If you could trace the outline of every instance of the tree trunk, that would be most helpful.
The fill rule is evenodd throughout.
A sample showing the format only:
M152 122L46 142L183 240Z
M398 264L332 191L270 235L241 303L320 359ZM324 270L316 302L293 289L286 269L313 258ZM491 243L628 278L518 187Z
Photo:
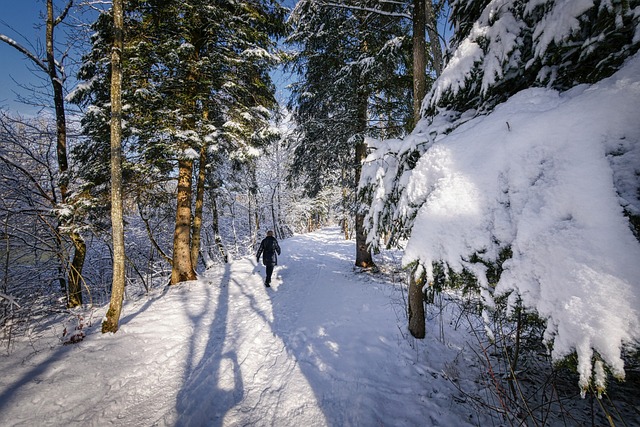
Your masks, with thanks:
M199 163L199 169L196 190L196 196L191 243L191 260L194 269L197 269L200 246L204 197L205 180L206 176L207 154L207 148L206 144L201 147Z
M421 105L426 93L426 59L425 36L425 27L426 23L425 14L425 1L432 1L430 0L414 0L413 15L413 108L413 113L414 127L421 118Z
M212 227L214 235L214 239L220 253L224 261L224 263L228 263L228 256L220 235L219 230L219 216L217 206L217 200L215 194L212 194L211 198L212 200Z
M359 267L366 268L375 267L369 246L366 242L366 233L364 227L364 219L365 215L363 211L362 213L360 199L357 194L361 175L362 165L367 155L367 148L363 138L367 128L367 119L368 97L366 93L362 92L358 94L358 122L359 134L355 148L355 193L355 228L356 250L356 260L355 265Z
M68 171L66 126L66 122L62 79L58 74L54 51L54 29L56 25L53 12L53 0L47 0L46 42L47 72L53 88L55 114L56 120L56 151L60 176L59 185L62 202L66 204L68 189Z
M366 242L366 233L364 227L364 220L365 214L361 212L359 198L356 197L355 233L356 235L356 260L355 265L359 267L366 268L374 267L375 265L372 259L371 252L369 246ZM360 179L362 163L366 157L366 145L363 139L356 144L356 189L358 188L358 184Z
M53 0L47 0L46 43L47 72L53 88L54 104L56 120L56 149L59 172L59 186L62 204L68 203L68 187L69 183L68 168L66 122L63 87L63 77L59 75L57 70L54 49L54 30L56 26L65 17L74 2L70 0L62 15L54 20L53 7ZM86 254L86 245L81 235L76 232L71 232L70 237L74 246L74 253L69 272L68 295L67 306L71 308L82 305L81 277Z
M191 221L192 181L193 161L184 157L178 161L178 186L175 230L174 235L172 272L170 285L174 285L184 281L195 280L196 276L191 259L191 247L190 243Z
M409 323L408 328L413 337L420 339L422 339L426 336L425 323L424 298L422 288L424 280L422 277L416 279L417 265L411 272L409 278L408 305L408 309Z
M433 68L438 78L441 75L443 66L443 58L437 26L437 17L433 8L432 0L425 0L425 19L427 23L426 27L430 42L430 46L432 57Z
M342 227L342 231L344 235L345 240L349 240L351 237L351 232L349 224L349 217L348 199L347 176L347 172L343 167L341 170L341 177L342 199L343 212Z
M77 233L73 232L69 234L74 246L74 255L70 267L68 281L68 299L67 306L70 308L76 307L82 305L82 270L86 255L86 245L81 235Z
M276 210L277 213L274 221L274 231L278 239L282 239L285 237L284 226L284 222L282 218L281 185L282 180L283 180L281 167L281 163L280 146L281 142L279 141L275 144L276 154L276 171L277 181L275 189L276 198L275 196ZM275 224L277 222L277 227Z
M279 226L276 215L276 199L277 187L274 187L271 197L271 213L273 226L273 230L276 235L277 238L281 238L281 237L278 230L279 230Z
M124 46L123 36L123 0L113 0L114 40L111 55L111 134L110 138L111 152L111 213L113 248L113 266L112 285L110 305L102 325L102 333L111 332L115 333L118 329L124 295L126 275L125 268L125 248L123 218L122 191L122 102L121 98L122 76L122 54Z

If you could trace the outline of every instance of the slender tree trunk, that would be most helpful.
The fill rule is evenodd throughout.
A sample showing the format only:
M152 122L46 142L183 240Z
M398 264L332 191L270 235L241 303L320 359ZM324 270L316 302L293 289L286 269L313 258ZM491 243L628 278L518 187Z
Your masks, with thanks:
M225 263L228 263L228 255L221 238L219 230L219 215L217 205L217 199L214 193L211 197L212 201L212 227L214 235L214 239L220 253Z
M343 232L345 240L349 240L351 237L350 225L349 220L349 210L347 180L347 174L346 170L342 167L341 172L342 201L343 209L342 232Z
M421 117L420 111L422 102L426 94L426 59L425 36L425 27L426 23L425 16L425 3L432 0L414 0L413 15L413 111L413 115L414 125L416 125Z
M364 220L365 214L361 212L359 199L356 196L356 210L355 221L356 243L356 266L367 268L374 267L375 265L372 259L371 252L369 246L366 242L366 233L364 227ZM359 182L361 173L361 167L362 163L366 157L366 145L363 140L356 144L356 189Z
M102 325L102 333L111 332L115 333L118 329L124 295L126 275L125 268L125 250L122 195L122 102L121 98L122 76L122 54L124 46L123 23L123 0L113 0L114 40L111 55L111 134L110 138L111 152L111 213L113 248L113 268L112 285L110 305Z
M76 307L82 305L82 271L86 256L86 244L82 236L79 233L73 232L69 234L74 246L74 253L69 272L68 287L68 301L67 306L70 308Z
M433 68L438 78L441 75L443 66L443 58L439 35L437 28L437 17L433 8L432 0L425 0L425 19L427 23L426 27L427 29L427 33L429 37Z
M191 247L190 243L191 221L192 183L193 161L186 158L178 160L178 187L177 198L176 219L174 235L172 272L170 285L174 285L182 282L196 279L196 274L191 261Z
M408 328L413 337L420 339L424 338L426 334L425 322L424 299L422 288L423 284L423 277L416 277L417 267L411 270L409 278L408 303L408 311L409 323Z
M260 217L258 203L258 187L255 168L255 164L251 166L250 174L251 186L249 190L249 200L253 199L254 203L254 207L253 216L255 228L252 231L253 240L252 245L254 247L256 246L259 238L260 222ZM250 208L249 210L250 220L250 226L251 224L251 217L252 213ZM249 207L251 204L249 202Z
M364 221L365 213L362 212L360 200L357 193L361 175L362 165L367 155L367 148L364 139L364 135L367 125L367 103L368 97L366 93L358 93L358 126L360 135L357 139L355 150L355 183L354 187L356 192L355 199L355 227L356 249L356 260L355 265L359 267L366 268L375 267L371 254L370 248L366 241L366 233L364 227Z
M63 77L58 74L54 50L54 29L65 17L74 2L69 1L62 15L54 19L53 8L53 0L47 0L46 43L47 72L53 88L54 104L56 120L56 151L60 176L59 182L62 204L68 203L68 184L69 186L67 147L67 134L63 88ZM74 246L74 253L70 267L68 283L68 307L74 307L82 305L82 287L81 283L83 267L86 255L86 245L82 236L76 232L71 232L70 237Z
M56 149L60 176L59 183L59 187L63 203L66 203L68 190L68 171L67 148L66 122L62 78L58 74L54 50L54 30L58 20L54 20L53 0L47 0L46 42L47 72L53 88L55 114L56 122Z
M207 159L207 147L204 143L200 151L199 168L196 189L195 212L194 210L193 228L191 242L191 258L194 269L197 269L199 254L201 237L202 221L205 183Z
M272 193L271 198L271 213L273 226L273 230L276 235L277 239L281 237L278 232L279 226L277 221L276 212L276 197L277 187L275 187Z
M229 207L230 211L232 229L233 239L234 248L235 252L233 253L237 254L239 253L238 240L236 225L235 205L235 201L232 201Z
M276 218L274 221L278 223L277 227L274 223L275 231L277 238L281 239L285 237L284 228L284 222L282 218L281 191L282 173L281 166L280 141L278 141L275 146L276 152L276 171L277 181L275 189L276 214Z

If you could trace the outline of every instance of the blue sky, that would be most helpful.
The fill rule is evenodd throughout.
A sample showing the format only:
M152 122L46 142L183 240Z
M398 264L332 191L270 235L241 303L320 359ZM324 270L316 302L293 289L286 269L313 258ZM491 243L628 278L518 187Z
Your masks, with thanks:
M34 75L34 67L30 60L25 59L24 55L5 43L0 42L0 107L25 114L34 112L34 107L18 103L16 93L28 98L31 92L20 87L19 85L42 84L43 73L39 71ZM0 0L0 33L8 36L32 50L34 45L38 46L41 51L44 45L44 28L34 28L44 20L40 17L45 13L46 7L44 0ZM271 75L278 89L277 97L280 102L286 102L289 93L283 89L289 82L292 77L277 71ZM292 9L295 4L296 0L282 0L284 5ZM64 5L67 1L54 0L54 5ZM72 79L73 75L67 76Z
M14 48L0 41L0 107L24 114L32 114L36 111L35 107L19 103L17 99L17 93L27 98L30 96L30 92L19 85L42 84L41 78L47 78L40 70L34 74L35 65ZM44 47L44 28L39 29L34 28L43 21L40 16L46 12L46 5L44 0L0 0L0 33L9 37L33 51L34 44L42 51ZM279 100L284 102L287 100L281 98L288 96L286 92L282 92L282 87L287 84L287 77L277 72L273 74L274 82L279 87L278 96ZM295 4L295 0L285 0L281 3L290 8ZM64 5L67 1L54 0L54 5Z
M0 8L2 12L0 16L0 33L10 37L27 48L37 40L44 40L44 31L33 28L39 21L40 13L44 13L45 7L44 1L40 0L15 1L11 0L0 0ZM32 82L39 83L38 78L34 76L32 71L33 67L31 61L25 59L24 55L5 43L0 42L0 106L9 107L13 110L26 111L32 111L32 107L22 105L15 102L16 97L15 90L27 95L16 83L27 84Z

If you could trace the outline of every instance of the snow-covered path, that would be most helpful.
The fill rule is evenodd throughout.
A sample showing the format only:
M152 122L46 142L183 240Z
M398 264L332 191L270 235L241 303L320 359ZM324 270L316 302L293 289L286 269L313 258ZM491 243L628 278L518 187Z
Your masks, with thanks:
M455 405L450 384L435 370L425 371L426 343L411 344L403 338L403 309L398 288L352 271L353 242L343 241L337 228L280 241L283 252L270 289L263 286L264 267L256 265L255 259L245 258L206 273L199 281L184 284L143 300L127 304L118 334L102 336L97 320L82 343L70 346L52 346L22 359L15 354L1 360L3 377L0 381L0 425L58 425L311 426L383 426L468 425L469 409Z

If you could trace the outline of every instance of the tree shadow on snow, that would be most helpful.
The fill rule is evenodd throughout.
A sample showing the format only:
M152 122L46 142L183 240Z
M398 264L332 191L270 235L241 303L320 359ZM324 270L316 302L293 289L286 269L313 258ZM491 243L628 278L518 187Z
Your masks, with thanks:
M230 265L226 264L222 281L218 284L212 284L206 285L210 290L212 286L220 286L215 315L211 319L211 323L207 322L206 310L209 306L205 303L201 312L191 316L194 328L192 332L191 346L187 360L188 364L196 358L197 345L196 340L199 336L208 335L208 341L203 351L204 355L195 366L186 366L185 371L185 380L181 389L177 396L176 410L177 414L176 426L222 426L225 414L242 400L244 392L244 388L237 356L234 348L225 351L225 338L227 334L227 321L229 310L229 287L231 275Z

